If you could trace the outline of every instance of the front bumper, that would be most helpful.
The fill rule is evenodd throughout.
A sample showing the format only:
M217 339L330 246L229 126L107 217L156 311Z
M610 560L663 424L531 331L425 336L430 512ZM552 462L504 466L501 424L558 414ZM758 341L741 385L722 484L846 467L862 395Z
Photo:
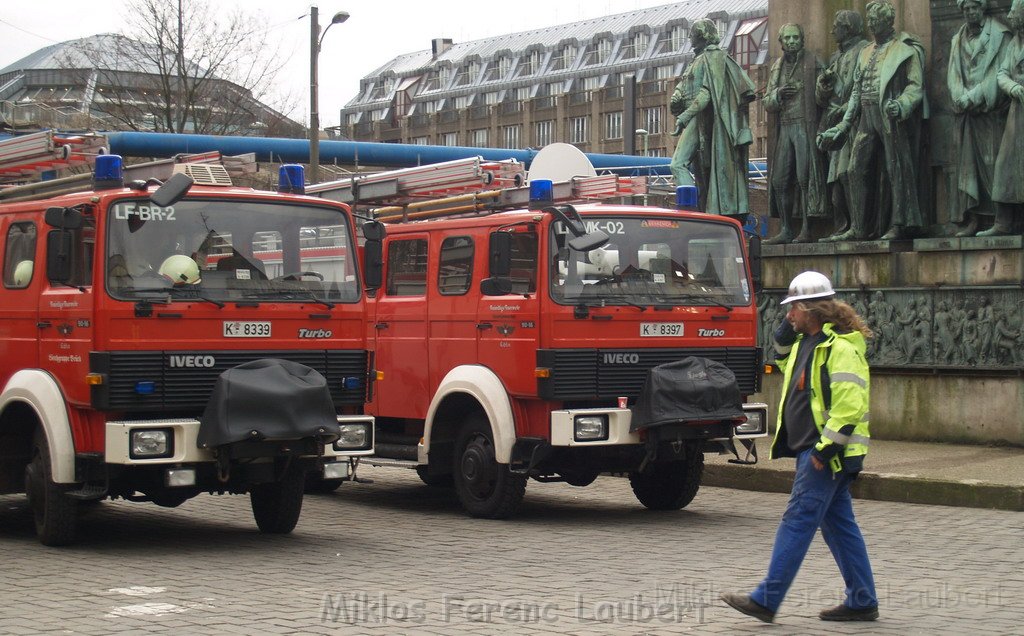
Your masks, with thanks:
M592 409L574 409L553 411L551 415L551 425L550 444L554 447L579 447L641 445L643 441L639 432L630 432L632 411L627 408L596 408ZM743 410L748 417L748 421L732 427L730 435L724 436L717 434L705 437L710 441L722 441L730 439L748 439L767 436L767 405L763 403L743 404ZM580 439L576 423L582 418L598 418L606 420L606 434L590 439Z

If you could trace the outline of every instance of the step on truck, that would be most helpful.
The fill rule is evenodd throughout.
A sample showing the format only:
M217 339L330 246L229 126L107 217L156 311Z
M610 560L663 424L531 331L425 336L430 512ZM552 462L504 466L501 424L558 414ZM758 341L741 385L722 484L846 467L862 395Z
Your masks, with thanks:
M138 180L125 184L119 156L97 156L94 183L83 191L18 200L0 191L0 257L3 263L0 308L0 494L26 492L39 539L50 546L75 541L81 508L90 502L120 498L174 507L201 493L248 494L256 523L263 533L289 533L296 525L308 479L318 488L333 487L350 476L350 457L373 452L373 417L365 414L368 358L364 328L364 289L358 255L380 253L379 222L369 222L363 247L357 245L355 221L347 205L302 195L302 167L284 166L279 193L234 187L220 165L183 165L168 181Z
M751 440L765 435L766 405L742 402L761 388L762 353L758 346L755 293L760 277L758 238L749 245L739 222L723 216L662 208L592 202L642 195L646 179L609 174L558 181L516 178L511 187L480 190L416 199L395 184L387 195L361 203L386 224L382 287L368 300L374 365L368 412L376 416L375 454L360 463L414 468L426 485L453 486L464 509L473 516L499 519L515 514L529 479L587 487L602 473L627 474L637 499L650 509L678 509L688 504L699 488L705 452L736 452L735 439L748 449L743 462L757 461ZM679 377L693 389L667 398L656 391L668 372L670 389ZM356 183L332 187L352 202Z

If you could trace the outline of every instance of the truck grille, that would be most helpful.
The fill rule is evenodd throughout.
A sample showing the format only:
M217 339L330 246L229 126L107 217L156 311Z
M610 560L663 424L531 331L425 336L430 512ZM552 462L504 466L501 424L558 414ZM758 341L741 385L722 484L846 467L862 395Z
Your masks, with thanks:
M204 409L212 393L216 380L223 371L253 360L272 358L288 360L309 366L325 376L335 405L350 404L362 405L366 400L367 354L365 350L270 351L158 351L136 352L94 352L90 354L91 372L105 374L104 384L92 387L92 406L101 410L161 412L200 411ZM136 386L141 382L152 383L152 393L140 392ZM358 378L356 382L349 381L347 389L345 378Z
M648 370L656 366L691 356L703 357L726 365L735 374L741 394L748 395L759 392L761 387L762 352L760 348L745 348L629 349L563 349L539 350L537 354L537 366L551 369L550 377L538 379L538 396L544 399L557 400L580 400L613 399L620 396L636 398L641 390Z

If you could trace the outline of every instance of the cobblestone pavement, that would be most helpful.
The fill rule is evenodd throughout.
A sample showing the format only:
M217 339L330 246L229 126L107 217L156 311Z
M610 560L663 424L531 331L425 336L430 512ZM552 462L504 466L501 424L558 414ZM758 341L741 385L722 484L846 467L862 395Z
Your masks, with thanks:
M346 484L335 494L308 496L298 529L290 536L262 536L256 531L246 497L199 497L174 510L124 502L107 502L93 507L85 518L83 544L55 550L36 543L22 496L0 496L0 634L216 633L387 634L813 634L822 632L864 634L1003 634L1024 632L1020 600L1024 595L1024 517L1020 513L863 501L855 502L878 580L882 618L874 624L821 624L816 612L841 600L842 582L823 542L818 537L773 627L735 613L717 600L719 592L751 589L763 574L786 495L703 487L689 508L676 513L651 513L634 501L627 480L604 476L588 488L531 483L520 516L505 522L473 520L462 514L450 490L424 487L411 470L362 469L376 484Z

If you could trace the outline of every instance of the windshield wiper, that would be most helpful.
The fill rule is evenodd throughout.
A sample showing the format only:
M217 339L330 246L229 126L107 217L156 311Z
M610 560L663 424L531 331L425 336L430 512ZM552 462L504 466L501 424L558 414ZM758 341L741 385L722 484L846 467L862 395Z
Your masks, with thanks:
M202 294L197 290L190 289L179 287L166 288L166 292L171 296L182 299L195 299L210 303L215 305L219 308L223 308L226 306L224 302L219 301Z
M272 299L291 300L299 299L302 300L310 300L318 304L322 304L329 309L333 309L335 304L325 299L320 298L311 290L303 288L296 288L294 289L266 290L253 292L245 294L245 298L256 298L266 300Z
M699 294L691 292L686 292L678 294L679 297L687 299L692 299L705 300L712 304L722 307L731 312L733 310L733 306L729 305L718 299L712 296ZM677 296L674 293L673 296Z

